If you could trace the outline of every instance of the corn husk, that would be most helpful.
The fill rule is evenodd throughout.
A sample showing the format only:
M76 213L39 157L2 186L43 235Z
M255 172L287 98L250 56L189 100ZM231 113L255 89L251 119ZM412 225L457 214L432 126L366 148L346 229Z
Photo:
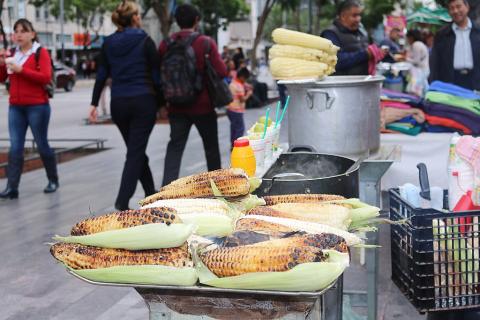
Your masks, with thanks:
M193 213L189 214L178 214L184 223L195 225L197 227L194 233L200 236L222 237L232 234L234 229L233 224L233 219L226 215L215 213Z
M153 265L140 265L138 266L118 266L106 268L94 269L75 270L70 268L70 271L81 277L92 281L109 283L130 284L170 285L179 286L189 286L194 285L197 281L198 277L196 269L191 267L187 267L179 268L167 266Z
M338 278L349 264L349 255L332 250L324 250L329 256L327 262L304 263L296 266L290 270L283 272L262 272L250 273L232 277L219 278L208 269L201 261L197 263L197 267L200 283L211 286L223 288L239 289L262 290L295 291L316 291L324 289Z
M173 224L168 226L164 224L154 223L122 229L102 232L83 236L69 236L63 237L58 235L52 238L56 241L71 243L77 243L85 245L108 248L112 248L134 250L159 249L177 247L182 245L194 231L195 226L191 224Z

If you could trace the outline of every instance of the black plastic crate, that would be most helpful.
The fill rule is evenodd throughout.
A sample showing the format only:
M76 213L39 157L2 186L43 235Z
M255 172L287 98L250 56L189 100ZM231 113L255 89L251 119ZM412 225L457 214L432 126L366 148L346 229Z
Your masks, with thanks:
M456 310L474 308L479 308L480 301L480 211L452 212L444 212L433 209L422 209L412 207L405 199L401 198L398 189L391 189L390 194L390 219L394 221L406 220L403 224L395 224L391 226L391 244L392 280L412 303L419 312Z

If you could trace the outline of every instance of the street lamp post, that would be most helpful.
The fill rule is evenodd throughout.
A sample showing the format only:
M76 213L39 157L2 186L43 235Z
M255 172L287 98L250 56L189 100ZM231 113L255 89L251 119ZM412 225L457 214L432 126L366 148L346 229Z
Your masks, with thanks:
M64 39L64 0L60 0L60 22L61 48L61 62L63 63L65 62L65 58Z

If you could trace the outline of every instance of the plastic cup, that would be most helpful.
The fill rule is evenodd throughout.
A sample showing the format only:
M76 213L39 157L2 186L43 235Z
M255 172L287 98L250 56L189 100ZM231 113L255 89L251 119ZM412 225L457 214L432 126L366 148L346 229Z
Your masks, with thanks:
M273 138L272 147L274 152L278 151L279 145L280 131L281 125L279 125L275 128L272 128L273 134L274 134Z
M255 156L257 168L261 167L263 168L265 160L265 139L259 139L249 138L251 149L252 147Z
M274 131L270 128L268 128L265 137L265 157L268 161L269 160L273 158L273 147Z

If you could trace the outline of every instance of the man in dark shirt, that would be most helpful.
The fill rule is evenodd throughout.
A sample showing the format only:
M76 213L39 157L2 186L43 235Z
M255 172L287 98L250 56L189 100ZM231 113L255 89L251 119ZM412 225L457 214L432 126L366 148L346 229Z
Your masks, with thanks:
M205 66L206 43L209 42L210 51L209 58L211 63L219 76L223 78L227 76L227 69L218 52L217 46L214 40L204 35L199 35L192 43L192 47L195 53L196 63L198 72L203 75L203 80L202 89L198 95L195 102L190 106L179 106L171 105L167 106L171 132L166 154L165 161L163 181L162 185L165 185L178 178L179 174L182 157L191 127L195 125L202 139L205 151L205 155L207 160L207 166L209 171L221 168L221 160L219 148L218 137L217 115L209 97L206 85ZM177 7L175 14L175 19L181 30L171 36L172 40L176 40L188 38L191 34L197 30L201 17L199 11L194 6L185 4ZM167 42L163 41L159 48L160 57L164 56L168 49Z
M439 30L435 37L433 46L430 57L430 81L438 80L455 84L470 89L480 90L480 28L474 25L468 16L470 7L466 0L448 0L447 7L453 22Z
M369 49L368 37L366 33L361 27L361 16L363 9L360 3L355 0L345 0L339 6L337 12L337 17L331 26L322 32L321 36L330 40L341 49L338 53L338 60L335 75L368 75L368 68L369 60L374 57Z
M380 45L383 49L384 46L388 47L388 50L389 54L385 57L383 61L386 62L393 63L395 62L394 55L400 53L400 47L398 43L399 38L400 39L401 35L401 31L399 28L393 27L389 33L389 37L381 41Z

